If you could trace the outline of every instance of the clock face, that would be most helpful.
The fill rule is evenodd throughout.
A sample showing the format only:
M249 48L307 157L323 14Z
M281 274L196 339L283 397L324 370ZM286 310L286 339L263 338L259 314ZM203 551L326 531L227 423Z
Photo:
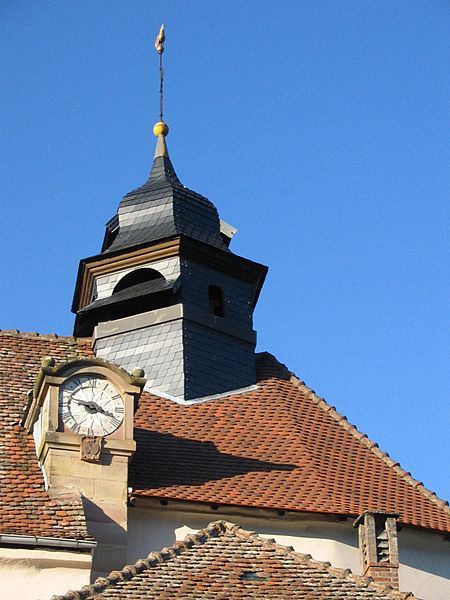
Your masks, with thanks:
M114 432L122 423L124 416L124 404L121 396L118 392L107 380L91 375L80 375L67 380L61 388L59 409L64 423L74 432L81 435L96 436L106 436Z

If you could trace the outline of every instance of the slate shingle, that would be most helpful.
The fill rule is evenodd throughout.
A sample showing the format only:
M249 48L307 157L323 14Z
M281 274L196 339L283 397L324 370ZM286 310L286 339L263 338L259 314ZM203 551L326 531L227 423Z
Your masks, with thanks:
M143 186L128 193L120 202L117 215L108 222L107 229L116 233L110 244L103 250L107 253L181 234L198 240L227 251L227 247L220 233L220 220L215 206L206 198L182 185L175 173L170 159L164 155L154 159L149 179Z

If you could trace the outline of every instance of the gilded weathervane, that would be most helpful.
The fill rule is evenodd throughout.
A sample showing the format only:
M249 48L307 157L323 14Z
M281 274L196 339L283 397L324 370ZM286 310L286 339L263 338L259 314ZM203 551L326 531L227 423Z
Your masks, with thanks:
M164 50L165 35L165 31L164 24L162 24L154 44L156 50L159 55L159 61L160 83L160 88L159 92L160 100L160 113L159 117L161 122L163 122L163 66L162 57Z

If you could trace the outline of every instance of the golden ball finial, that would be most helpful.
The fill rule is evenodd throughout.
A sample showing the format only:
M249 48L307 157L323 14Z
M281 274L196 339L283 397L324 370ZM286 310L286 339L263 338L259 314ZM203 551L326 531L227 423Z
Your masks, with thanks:
M167 124L163 121L159 121L154 125L153 130L154 135L157 137L160 135L167 136L169 132L169 128Z

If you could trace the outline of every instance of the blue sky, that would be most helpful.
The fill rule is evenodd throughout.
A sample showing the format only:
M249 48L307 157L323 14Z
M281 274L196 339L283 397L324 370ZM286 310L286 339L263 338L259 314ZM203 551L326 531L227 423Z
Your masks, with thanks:
M211 198L223 218L239 228L232 250L271 268L255 316L259 349L271 351L429 488L449 498L449 397L448 278L449 102L449 4L444 1L260 1L256 2L99 0L45 1L2 0L0 13L2 87L0 94L2 220L1 327L70 335L73 323L70 306L79 258L99 252L106 220L113 215L121 196L146 180L155 144L151 129L158 116L158 73L153 41L161 22L166 22L166 117L171 129L168 142L172 160L183 183Z

